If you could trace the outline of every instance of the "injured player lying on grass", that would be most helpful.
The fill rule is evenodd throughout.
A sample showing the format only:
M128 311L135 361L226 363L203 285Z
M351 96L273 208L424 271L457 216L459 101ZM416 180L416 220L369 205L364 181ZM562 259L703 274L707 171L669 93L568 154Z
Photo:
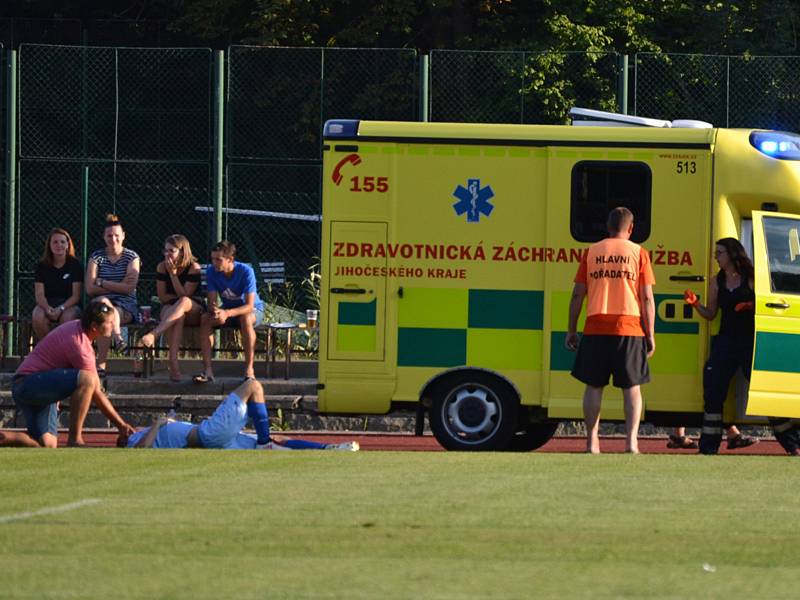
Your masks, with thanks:
M336 444L325 444L309 441L270 436L268 415L262 385L254 379L248 379L223 400L211 417L197 425L182 421L175 421L162 417L150 427L142 429L129 437L121 433L116 445L131 448L188 448L233 449L302 450L308 449L358 451L360 446L355 441ZM257 434L242 433L249 416Z

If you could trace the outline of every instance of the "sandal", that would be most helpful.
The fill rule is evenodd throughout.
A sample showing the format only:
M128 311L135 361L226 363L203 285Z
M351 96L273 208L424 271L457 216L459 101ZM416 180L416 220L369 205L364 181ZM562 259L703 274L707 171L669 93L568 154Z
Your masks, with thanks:
M209 376L204 373L196 374L192 379L193 383L200 384L213 383L215 380L213 376Z
M667 447L671 449L698 449L698 444L688 436L677 436L673 434L669 434L669 440L667 443Z
M731 450L736 449L745 448L753 445L758 443L760 439L753 437L740 434L732 438L728 439L727 444L727 449Z
M97 368L96 370L99 378L103 378L106 377L107 373L105 368Z

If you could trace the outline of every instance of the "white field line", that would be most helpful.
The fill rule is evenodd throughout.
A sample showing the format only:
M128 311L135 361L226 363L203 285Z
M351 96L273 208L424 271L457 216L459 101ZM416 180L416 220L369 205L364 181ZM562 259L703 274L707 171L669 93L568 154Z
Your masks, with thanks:
M0 516L0 524L19 521L39 516L65 512L86 506L101 503L100 499L89 498L75 502L62 505L44 508L36 511L25 512L4 516Z

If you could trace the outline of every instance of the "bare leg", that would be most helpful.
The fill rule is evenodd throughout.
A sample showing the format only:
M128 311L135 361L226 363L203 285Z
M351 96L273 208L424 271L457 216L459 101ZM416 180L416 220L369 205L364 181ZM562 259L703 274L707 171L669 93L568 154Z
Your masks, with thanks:
M97 360L98 368L104 369L106 368L107 358L111 343L111 337L100 337L96 339L97 347Z
M240 322L246 367L245 372L245 377L254 377L254 359L256 339L256 335L254 327L255 318L252 313L240 316ZM290 350L287 347L287 352Z
M161 311L160 320L159 324L154 328L152 332L142 336L142 343L146 346L153 346L156 338L172 327L177 321L183 318L185 314L191 310L192 306L192 300L187 297L182 297L176 301L173 305L164 306Z
M264 403L265 399L263 387L260 382L254 379L248 379L241 384L233 391L243 402L247 403L251 402L258 403Z
M40 445L46 448L57 448L57 436L48 432L46 432L40 437L38 441Z
M737 437L742 434L736 425L730 425L726 430L726 435L727 439L732 439Z
M587 432L587 440L586 451L595 454L600 454L599 437L599 421L603 390L603 387L593 387L587 385L584 393L583 402L584 420Z
M80 310L74 306L69 308L64 311L59 319L59 323L63 323L80 318Z
M42 307L36 306L33 311L32 316L32 325L37 341L43 339L49 332L51 323Z
M8 431L6 432L0 431L0 447L23 447L38 448L42 446L27 434L22 432L16 432Z
M185 319L184 314L178 319L173 321L173 325L168 334L169 354L169 360L170 378L174 380L180 380L181 374L178 359L178 355L182 339Z
M685 437L685 427L676 427L674 430L674 434L675 436L680 438Z
M214 337L213 328L216 321L210 313L203 313L200 322L200 341L204 372L206 376L213 377L211 359L211 355Z
M642 403L641 390L639 385L629 388L623 389L624 408L626 427L626 452L637 454L639 453L638 444L638 434L639 424L641 419Z
M82 437L82 427L91 404L93 396L100 387L99 379L95 373L87 371L81 370L78 375L77 386L70 397L70 421L68 439L68 445L83 445L84 441Z

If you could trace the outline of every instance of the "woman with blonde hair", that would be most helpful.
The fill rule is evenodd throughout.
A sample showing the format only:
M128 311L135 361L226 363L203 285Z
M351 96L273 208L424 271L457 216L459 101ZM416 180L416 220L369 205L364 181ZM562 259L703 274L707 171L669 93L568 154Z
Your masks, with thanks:
M100 337L97 341L98 374L102 377L105 373L107 356L113 339L117 349L124 352L128 347L121 336L121 325L139 321L136 292L140 271L140 259L137 253L123 246L125 239L125 232L118 217L112 214L106 214L104 233L105 247L97 250L90 257L86 272L86 292L93 299L106 298L114 306L114 321L112 338Z
M142 344L146 346L154 346L156 337L168 331L169 363L171 381L181 381L181 376L178 361L178 353L181 343L184 324L195 325L199 323L202 310L202 300L196 295L201 281L201 269L197 260L193 255L189 241L184 235L174 234L167 237L164 243L164 260L158 264L156 278L157 294L162 306L159 323L153 330L142 337Z
M49 332L52 326L79 318L81 290L84 274L82 264L76 259L74 245L70 234L63 228L52 228L48 235L42 256L36 267L34 288L36 304L32 314L32 326L38 340L44 338Z

